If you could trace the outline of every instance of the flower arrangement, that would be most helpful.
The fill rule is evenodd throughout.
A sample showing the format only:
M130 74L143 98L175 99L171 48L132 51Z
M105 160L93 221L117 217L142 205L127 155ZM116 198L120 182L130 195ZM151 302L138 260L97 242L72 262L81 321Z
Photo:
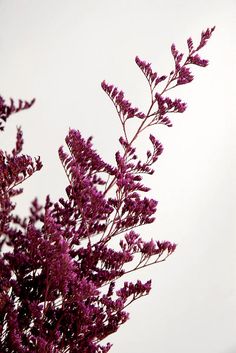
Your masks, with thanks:
M186 109L186 104L180 98L172 99L165 94L176 87L190 83L194 78L190 69L194 65L205 67L209 62L199 56L199 51L204 47L214 31L214 27L202 32L199 44L195 47L191 38L187 40L188 51L186 55L178 51L175 45L170 46L175 68L166 76L153 71L151 64L137 57L135 61L147 80L150 89L151 103L146 114L133 106L125 97L123 91L103 81L101 85L103 89L113 103L121 123L123 135L119 138L120 150L115 153L116 164L113 166L103 161L94 148L91 137L85 139L78 130L70 130L66 138L67 151L62 147L58 148L59 157L67 177L66 198L61 198L54 203L48 195L44 205L39 204L37 197L31 204L29 214L24 219L14 212L16 205L13 198L24 191L19 185L43 167L40 158L33 158L22 153L24 140L21 128L17 129L15 146L10 153L0 150L0 351L12 353L38 352L43 353L105 353L110 350L112 344L101 342L118 329L129 317L127 307L138 299L148 294L151 289L151 280L144 283L139 280L135 283L127 281L128 274L151 265L165 261L176 249L176 244L167 241L145 240L136 232L137 228L154 221L157 208L157 201L144 195L151 190L142 183L142 175L155 173L153 167L163 150L163 146L152 133L149 137L151 149L147 151L145 160L139 159L135 143L144 131L155 125L161 124L172 127L171 113L183 113ZM17 104L11 99L9 104L0 96L0 130L4 130L6 120L13 114L29 108L34 104L34 99L30 102L19 100ZM137 128L132 136L129 132L129 121L134 119L137 123Z

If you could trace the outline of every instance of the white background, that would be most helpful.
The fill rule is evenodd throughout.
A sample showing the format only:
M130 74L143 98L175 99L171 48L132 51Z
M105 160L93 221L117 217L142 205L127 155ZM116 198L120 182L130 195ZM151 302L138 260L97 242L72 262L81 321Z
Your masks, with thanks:
M25 141L25 152L31 155L41 155L44 165L43 170L25 183L25 194L19 198L19 213L26 214L30 200L37 194L42 202L48 192L55 200L64 193L66 180L57 156L57 148L62 144L69 127L80 129L85 136L93 135L96 149L111 163L121 131L117 117L111 103L99 86L103 79L120 86L134 104L145 110L149 103L148 89L144 78L134 62L135 55L152 62L155 69L162 74L172 70L173 61L170 52L170 46L174 41L180 50L186 50L186 40L191 34L195 42L199 40L201 31L216 24L216 30L208 45L202 52L203 57L210 59L210 67L194 69L195 81L175 91L176 97L181 97L188 102L188 110L182 115L174 116L174 128L160 127L152 131L164 144L165 150L158 164L158 172L147 181L152 187L152 195L159 200L158 218L155 224L141 231L144 236L170 240L178 243L177 252L166 262L136 275L140 278L153 278L153 289L150 295L136 303L131 310L131 320L109 339L114 343L111 353L236 353L236 321L235 208L236 204L235 161L236 146L235 68L236 4L234 0L162 1L116 0L50 0L44 1L0 0L0 67L1 93L5 98L9 97L29 99L36 96L37 102L32 109L11 118L5 132L1 137L1 147L8 148L13 145L16 124L23 126ZM145 143L141 140L138 147L142 148Z

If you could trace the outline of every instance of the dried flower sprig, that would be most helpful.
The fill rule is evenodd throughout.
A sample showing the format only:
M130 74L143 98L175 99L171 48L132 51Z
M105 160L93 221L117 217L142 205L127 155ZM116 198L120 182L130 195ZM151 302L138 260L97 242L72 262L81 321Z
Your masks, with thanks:
M10 104L6 104L5 101L1 95L0 97L0 131L3 131L4 129L4 125L3 125L11 114L19 112L23 110L28 109L35 103L35 99L32 99L30 102L19 100L17 105L16 106L13 99L10 99Z
M194 80L189 65L207 66L208 61L200 58L198 51L206 44L215 28L202 32L200 43L195 48L190 37L187 42L188 52L185 61L183 54L178 51L173 43L171 50L175 65L169 76L159 75L153 71L150 64L136 57L135 61L147 79L151 95L151 103L147 112L143 113L126 99L123 92L103 81L102 87L114 104L122 126L123 134L119 140L121 148L115 155L116 165L112 166L102 160L92 145L92 138L84 139L78 130L70 130L66 138L68 153L60 146L59 156L68 179L67 198L62 198L53 203L48 195L45 205L40 205L37 199L32 202L29 216L22 218L14 214L15 205L12 201L12 197L22 192L18 185L42 167L41 161L22 154L23 136L20 127L17 131L16 145L10 154L0 150L0 223L1 248L0 265L0 351L15 353L107 353L111 347L110 343L104 345L101 341L117 330L128 318L127 307L136 300L150 293L152 281L132 283L126 280L128 274L151 265L165 261L176 249L176 244L166 241L145 240L136 232L136 228L154 222L158 201L143 195L151 190L142 183L142 174L154 174L153 166L163 151L163 146L152 133L149 137L152 148L146 152L146 160L139 159L135 143L143 131L157 124L172 125L169 115L173 113L184 113L187 104L178 99L171 99L165 95L169 90ZM4 121L11 114L30 107L34 101L21 103L16 108L12 100L8 107L2 97L0 103L0 119ZM128 123L131 119L137 119L137 130L129 137ZM125 278L124 284L118 285L117 280ZM8 245L7 249L3 250L3 246Z

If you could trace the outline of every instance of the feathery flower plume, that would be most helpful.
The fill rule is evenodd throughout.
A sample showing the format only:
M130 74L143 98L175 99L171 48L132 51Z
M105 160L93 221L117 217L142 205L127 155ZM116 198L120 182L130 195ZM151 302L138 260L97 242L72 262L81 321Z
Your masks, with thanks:
M66 137L67 152L60 146L58 154L68 180L66 195L55 202L48 196L42 206L35 197L30 206L29 213L24 219L15 213L14 197L23 192L21 184L43 167L40 158L33 158L22 153L24 140L21 128L17 128L16 143L10 154L0 149L0 353L107 353L112 345L103 341L129 319L127 309L133 302L149 294L151 287L151 280L144 282L139 280L132 282L128 279L129 274L166 260L176 249L176 243L145 238L137 232L138 228L154 221L156 216L158 202L146 194L151 190L143 182L143 174L153 175L155 164L163 151L163 147L152 131L149 136L150 147L144 160L139 157L136 144L143 131L159 124L173 126L169 114L185 112L187 106L180 98L172 99L166 95L168 91L178 86L190 83L194 78L190 68L194 65L205 67L209 62L199 56L198 51L205 46L215 27L202 32L200 43L196 48L191 38L187 39L188 53L186 57L172 45L171 50L174 61L174 68L169 75L159 75L152 69L151 64L136 57L136 63L144 75L150 88L151 102L149 109L144 114L124 98L124 93L112 85L102 82L102 88L113 102L122 126L123 135L119 138L120 150L115 153L115 166L108 164L98 154L92 144L92 138L85 139L78 130L71 129ZM3 124L11 114L31 107L35 101L25 102L20 100L16 106L11 98L10 104L6 104L4 99L0 96L0 131L4 128ZM137 127L135 132L131 133L128 126L130 119L136 119ZM120 285L119 279L125 279Z

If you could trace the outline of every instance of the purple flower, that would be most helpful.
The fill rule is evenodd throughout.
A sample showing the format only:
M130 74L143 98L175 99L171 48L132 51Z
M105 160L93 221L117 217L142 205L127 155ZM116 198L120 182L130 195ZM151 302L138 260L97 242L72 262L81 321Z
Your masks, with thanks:
M145 114L125 99L123 91L103 81L102 87L112 101L118 114L122 127L122 135L119 139L120 149L115 152L115 166L110 165L102 159L93 146L91 137L85 139L78 130L71 129L66 137L67 152L63 147L58 148L59 158L68 180L65 196L54 202L48 195L43 205L35 198L32 202L25 218L15 214L15 203L12 198L23 192L21 184L42 168L41 160L21 153L24 141L21 128L17 128L16 143L10 154L0 149L0 268L0 352L25 353L33 352L52 353L66 352L81 353L107 353L111 347L110 343L100 343L130 318L126 308L136 300L149 294L151 287L151 280L144 283L140 280L131 283L127 278L130 273L164 261L176 250L176 243L145 238L136 233L136 228L153 222L156 216L158 201L146 195L151 189L143 183L143 174L154 174L153 167L164 150L161 142L151 133L149 137L150 148L146 151L146 158L140 157L136 143L143 131L157 124L172 126L169 116L174 113L183 113L187 106L181 99L168 97L166 92L178 86L189 83L194 79L188 65L206 66L208 61L200 58L197 52L206 44L215 28L202 32L200 44L195 50L191 37L187 40L188 50L187 58L172 45L171 50L174 60L174 68L169 75L159 75L152 69L151 64L136 57L136 63L143 73L150 87L151 105ZM11 98L10 104L6 104L4 99L0 96L0 130L4 130L2 124L12 114L31 107L35 100L28 102L19 101L16 106ZM131 118L136 122L136 130L130 132L128 124Z
M16 106L13 100L14 99L10 99L10 104L6 104L5 101L1 95L0 98L0 131L3 130L4 130L4 125L3 127L2 121L5 122L11 114L19 112L23 110L28 109L35 103L35 99L33 99L29 102L20 100L18 102L18 106Z

